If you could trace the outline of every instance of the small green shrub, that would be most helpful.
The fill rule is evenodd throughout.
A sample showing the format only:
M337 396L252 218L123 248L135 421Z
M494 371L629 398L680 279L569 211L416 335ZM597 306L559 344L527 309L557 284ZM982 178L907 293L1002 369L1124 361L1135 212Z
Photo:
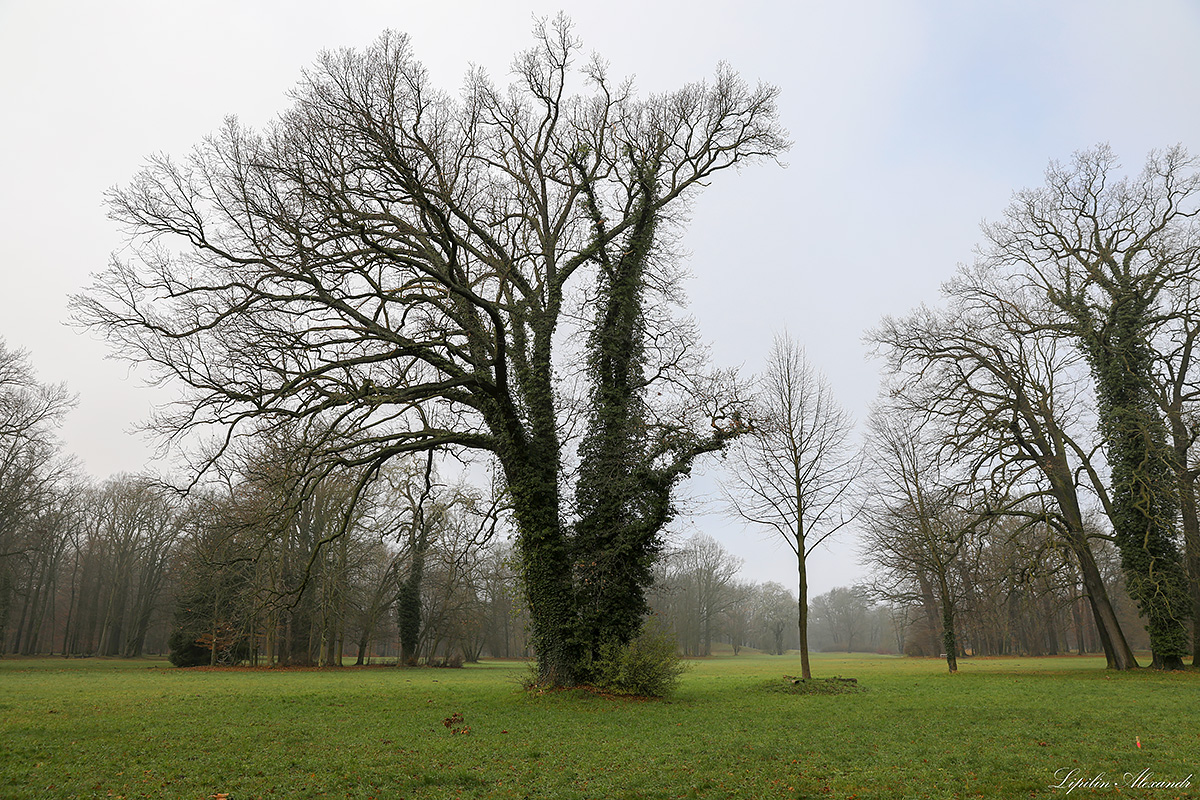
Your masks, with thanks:
M675 638L652 618L643 625L637 637L627 644L611 643L601 647L598 658L590 665L596 687L615 693L651 697L665 696L672 691L687 668L687 664L679 658Z

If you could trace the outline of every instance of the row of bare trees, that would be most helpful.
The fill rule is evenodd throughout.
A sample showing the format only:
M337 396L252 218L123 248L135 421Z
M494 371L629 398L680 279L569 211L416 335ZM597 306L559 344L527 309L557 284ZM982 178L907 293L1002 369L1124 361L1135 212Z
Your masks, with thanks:
M13 515L0 565L3 575L0 653L28 654L49 653L135 657L150 648L162 653L162 609L170 594L174 557L182 514L177 498L150 480L122 474L98 485L78 476L67 462L55 459L44 467L48 472L26 510ZM7 475L0 482L3 491L14 492Z
M148 478L120 474L100 484L82 475L70 458L63 454L56 436L58 425L75 400L64 386L38 382L27 354L0 345L0 653L137 656L147 651L163 652L166 641L166 614L180 571L179 548L190 510L173 491Z
M463 481L441 482L432 456L394 461L367 483L337 470L312 474L306 437L259 439L231 465L225 486L204 493L203 510L182 542L181 561L188 566L175 607L171 648L176 663L237 663L333 666L352 658L360 665L379 655L404 663L478 659L482 655L525 656L528 646L513 574L511 551L496 530L502 523L501 492L483 493Z
M583 71L589 95L565 93L577 44L565 19L541 26L508 94L473 72L464 104L432 90L403 37L386 35L369 51L328 53L297 89L295 106L264 134L230 124L181 164L159 158L111 201L113 214L133 229L132 262L115 262L75 304L79 321L109 334L121 355L194 389L156 422L168 440L218 429L221 443L190 476L210 484L183 503L162 495L161 517L126 522L116 488L69 491L48 434L70 400L25 378L19 355L0 421L0 620L15 649L39 649L66 586L63 646L115 654L145 647L147 599L161 595L161 572L178 564L173 628L210 658L340 664L348 640L366 652L387 609L394 607L401 660L448 651L481 652L486 635L462 621L487 582L475 573L496 524L497 502L437 484L433 453L479 451L498 462L514 525L519 579L543 682L564 685L586 680L596 652L636 635L658 569L657 600L672 616L686 652L710 652L718 621L741 613L722 592L734 579L698 542L660 561L675 488L702 455L735 445L739 463L728 498L742 520L775 530L797 558L796 637L808 678L808 555L828 537L861 521L877 573L875 593L920 617L953 671L960 651L1036 650L1061 634L1002 624L1022 614L1077 614L1076 649L1092 634L1114 669L1137 666L1119 594L1124 591L1145 620L1155 667L1176 668L1200 643L1200 518L1196 498L1196 271L1200 266L1196 163L1180 148L1153 155L1140 175L1123 179L1105 146L1049 169L1045 187L1019 193L972 265L946 285L944 306L885 320L868 336L886 361L886 384L862 452L848 443L852 424L788 340L778 342L754 402L730 374L706 369L690 333L653 308L668 305L678 278L669 264L671 211L723 169L775 157L786 148L771 87L750 88L729 71L665 97L637 100L627 84L612 84L598 60ZM426 593L433 576L451 589L442 599Z
M885 360L884 386L860 451L849 442L854 426L798 346L786 337L777 338L750 409L750 430L734 444L736 459L725 493L733 515L786 543L796 559L799 646L803 676L809 677L807 556L826 539L852 524L864 533L863 551L874 570L873 597L901 606L921 630L908 649L944 654L952 672L962 652L1057 652L1070 639L1078 651L1097 645L1115 670L1137 667L1132 647L1147 636L1154 667L1177 668L1200 654L1200 525L1196 496L1200 410L1194 355L1200 330L1200 165L1180 147L1151 155L1140 174L1124 178L1112 150L1100 145L1048 170L1045 187L1019 192L999 222L986 226L978 260L944 286L944 305L885 320L866 336Z
M98 484L84 477L59 451L54 429L72 402L64 387L38 384L25 354L0 348L0 602L0 653L131 657L170 650L176 663L340 664L351 656L361 663L375 655L403 661L528 655L528 640L510 548L496 530L503 520L499 491L481 492L463 481L441 482L431 457L395 461L358 492L353 476L333 471L315 474L307 457L312 431L248 439L217 464L220 480L184 493L148 477L120 475Z
M1140 175L1122 177L1113 152L1103 146L1077 154L1069 165L1051 164L1045 186L1018 193L1000 222L984 227L986 241L976 262L944 286L944 304L886 320L868 336L886 360L885 392L871 419L869 441L871 484L867 509L868 552L879 571L881 592L907 597L928 616L953 671L965 631L986 615L1021 620L1018 610L1048 624L1069 608L1078 648L1094 636L1113 669L1137 667L1132 646L1138 627L1122 609L1127 594L1145 624L1154 667L1177 668L1200 642L1195 632L1200 584L1196 503L1197 386L1193 353L1200 317L1195 291L1200 263L1200 171L1182 148L1151 154ZM973 650L1003 650L1015 635L1053 651L1062 633L1014 631L1001 641L975 635ZM995 587L970 575L989 560L1018 558Z
M1077 565L1051 529L1000 516L986 535L963 537L961 549L938 577L918 542L871 525L861 547L874 553L872 581L852 587L839 587L809 599L804 640L799 636L798 599L792 590L774 582L754 583L740 577L741 561L712 537L699 533L665 553L657 568L652 610L676 637L682 654L703 657L719 651L739 654L744 647L776 655L808 646L814 651L893 653L938 658L946 649L943 609L947 604L954 610L955 655L1044 655L1103 652L1102 644L1087 603ZM1136 648L1149 644L1135 606L1125 590L1115 548L1095 545L1096 559L1120 623Z
M53 527L43 514L23 536L29 547L21 554L4 558L12 579L9 601L13 610L2 634L6 653L129 657L171 651L177 664L334 665L383 658L390 661L476 660L483 654L512 658L528 654L527 635L510 553L504 541L481 541L469 518L457 515L439 521L428 537L419 584L413 582L413 553L405 542L360 523L321 546L319 539L338 500L319 490L286 529L247 526L248 498L207 493L182 503L175 494L145 479L123 476L64 500L71 505ZM403 614L398 600L411 585L419 596L418 617ZM401 633L407 624L415 630L414 640L403 643Z

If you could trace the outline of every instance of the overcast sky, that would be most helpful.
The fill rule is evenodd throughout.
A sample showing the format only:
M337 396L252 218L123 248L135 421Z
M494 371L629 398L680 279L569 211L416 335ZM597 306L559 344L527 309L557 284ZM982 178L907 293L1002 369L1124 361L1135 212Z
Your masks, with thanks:
M287 90L321 49L368 45L385 27L405 31L437 83L454 90L471 62L505 83L511 55L529 45L532 18L567 11L586 47L605 56L614 75L633 75L642 92L666 90L710 75L722 59L748 78L781 86L783 120L794 142L786 169L760 166L718 177L696 205L688 235L691 308L719 364L758 370L774 333L786 329L827 376L841 401L861 421L876 390L879 367L868 358L861 336L883 316L937 301L938 285L971 256L981 220L998 217L1015 189L1038 184L1048 161L1105 141L1135 170L1150 149L1180 143L1200 151L1200 4L1191 0L966 3L960 2L741 2L610 0L606 2L365 2L227 2L0 0L0 269L0 339L29 351L43 381L65 381L81 400L62 431L67 446L95 477L143 470L153 454L146 442L128 432L159 398L122 364L107 360L104 343L65 326L68 295L81 290L122 244L122 232L105 217L102 193L129 180L149 153L182 154L230 114L260 125L285 108ZM785 548L714 513L680 523L680 532L707 530L746 561L746 577L795 585ZM859 576L852 534L813 560L811 580L816 594ZM697 482L710 487L715 468Z

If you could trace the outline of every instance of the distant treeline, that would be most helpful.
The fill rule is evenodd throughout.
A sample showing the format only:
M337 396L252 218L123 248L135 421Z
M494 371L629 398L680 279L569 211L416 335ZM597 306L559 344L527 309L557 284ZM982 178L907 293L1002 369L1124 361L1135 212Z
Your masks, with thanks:
M76 485L62 478L42 485L48 493L6 540L4 653L134 657L173 651L181 664L329 665L377 660L443 663L531 656L514 559L505 537L491 534L496 510L465 484L439 488L421 498L424 478L419 469L392 473L344 529L346 495L330 485L284 515L264 512L271 500L267 485L247 482L230 494L210 492L187 499L145 477L120 476L97 486ZM959 604L961 654L1047 654L1100 651L1095 626L1061 551L997 537L957 565L952 581ZM797 647L797 600L794 592L775 582L755 583L739 579L740 560L702 533L669 550L659 561L651 601L653 612L676 634L682 654L696 656L745 648L782 654ZM881 602L877 589L841 587L811 599L809 633L813 649L938 656L941 647L940 612L934 592ZM1106 577L1137 647L1147 640L1121 584L1113 553L1103 549ZM401 630L407 623L416 637L402 644Z

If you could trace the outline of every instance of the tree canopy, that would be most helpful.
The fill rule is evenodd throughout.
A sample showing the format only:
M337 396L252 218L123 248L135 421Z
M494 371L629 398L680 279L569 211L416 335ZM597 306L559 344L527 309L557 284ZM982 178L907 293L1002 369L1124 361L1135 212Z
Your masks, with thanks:
M403 34L386 33L367 49L326 52L292 92L292 106L260 132L231 119L182 161L156 155L128 187L110 193L111 216L130 231L129 258L115 257L88 292L76 298L77 319L106 333L120 357L149 366L156 379L186 385L184 398L154 422L168 438L215 428L226 443L241 432L300 422L329 432L318 437L321 463L361 468L364 483L399 453L434 448L466 448L491 452L502 465L519 531L518 548L543 680L572 682L578 658L578 566L593 555L573 548L569 512L561 495L572 474L565 465L573 400L561 385L561 350L571 344L576 293L600 292L619 304L633 302L655 287L652 253L663 254L662 223L680 220L686 202L717 173L737 165L776 158L787 146L772 85L749 86L723 64L712 79L642 99L629 81L615 83L598 57L575 64L581 48L567 19L537 25L534 46L513 59L513 84L501 89L480 70L470 71L458 96L434 87ZM634 376L618 378L639 400L636 435L625 438L640 454L639 478L669 491L694 458L740 430L728 384L695 371L683 356L694 343L665 339L662 348L637 348ZM632 306L630 348L647 335L646 315ZM613 264L638 262L632 290L613 278Z

